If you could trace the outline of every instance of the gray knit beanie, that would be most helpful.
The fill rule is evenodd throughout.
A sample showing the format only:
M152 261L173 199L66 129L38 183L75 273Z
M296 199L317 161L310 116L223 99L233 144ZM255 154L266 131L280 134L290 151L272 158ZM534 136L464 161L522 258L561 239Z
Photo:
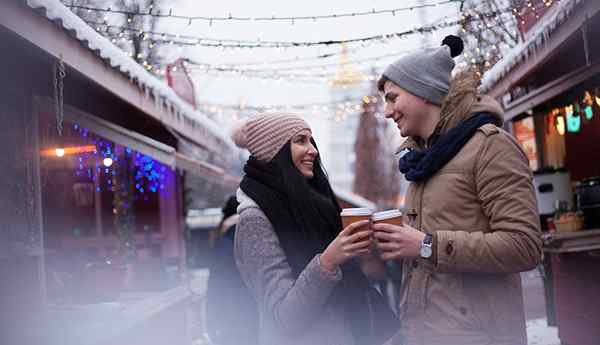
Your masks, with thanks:
M461 54L464 46L462 39L456 36L448 35L442 42L442 46L432 51L420 51L404 56L386 68L383 73L379 85L380 92L384 90L382 81L386 79L391 81L403 89L414 95L422 98L435 105L441 105L445 97L449 91L451 73L455 65L453 58Z
M232 138L238 147L248 149L253 156L262 161L268 162L272 160L285 144L301 131L305 129L312 130L307 122L297 115L287 114L267 114L253 117L235 126L232 132Z

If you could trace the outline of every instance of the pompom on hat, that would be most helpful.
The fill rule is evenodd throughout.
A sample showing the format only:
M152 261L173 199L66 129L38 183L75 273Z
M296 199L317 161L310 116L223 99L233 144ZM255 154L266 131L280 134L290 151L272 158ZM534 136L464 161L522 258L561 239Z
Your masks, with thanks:
M259 160L267 162L271 161L287 142L302 130L312 130L307 122L299 116L291 114L266 114L253 117L235 124L232 129L231 138L238 147L249 150L251 154Z

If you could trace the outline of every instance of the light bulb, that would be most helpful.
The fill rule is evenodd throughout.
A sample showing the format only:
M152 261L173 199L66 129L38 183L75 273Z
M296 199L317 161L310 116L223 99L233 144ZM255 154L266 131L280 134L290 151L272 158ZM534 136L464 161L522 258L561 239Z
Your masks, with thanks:
M103 165L106 167L110 167L113 163L113 160L109 157L105 157L103 161Z
M65 152L64 148L56 148L55 152L57 157L63 157L65 153Z

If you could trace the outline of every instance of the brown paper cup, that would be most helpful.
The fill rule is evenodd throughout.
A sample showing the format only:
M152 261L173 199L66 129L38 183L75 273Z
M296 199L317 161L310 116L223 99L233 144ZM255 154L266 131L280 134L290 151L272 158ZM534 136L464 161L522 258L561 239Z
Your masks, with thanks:
M400 226L403 224L403 217L401 212L397 210L390 210L388 211L378 212L373 214L371 218L374 224L379 224L383 223L388 224Z
M344 229L353 223L365 220L369 220L370 218L371 217L366 215L364 216L342 216L342 220L343 226Z
M343 209L341 215L343 226L344 229L351 224L357 222L370 219L372 214L371 210L364 208L351 208L349 209Z

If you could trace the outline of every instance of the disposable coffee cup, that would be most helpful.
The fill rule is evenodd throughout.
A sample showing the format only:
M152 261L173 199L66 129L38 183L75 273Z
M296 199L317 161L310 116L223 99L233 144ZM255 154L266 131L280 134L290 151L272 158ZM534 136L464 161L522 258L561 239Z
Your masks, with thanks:
M390 210L379 212L374 213L371 217L372 223L379 224L383 223L390 224L400 226L403 224L403 216L401 211L393 209L395 210Z
M342 210L341 215L343 225L344 229L353 223L365 220L370 220L373 213L371 209L365 208L347 208Z

